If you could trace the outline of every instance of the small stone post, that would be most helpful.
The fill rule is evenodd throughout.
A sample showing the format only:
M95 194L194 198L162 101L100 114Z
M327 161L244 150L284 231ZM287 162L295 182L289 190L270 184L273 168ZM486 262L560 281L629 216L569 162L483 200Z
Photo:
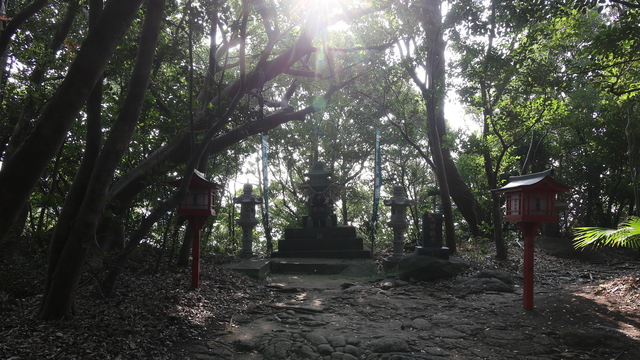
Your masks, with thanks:
M384 205L391 207L391 220L386 224L394 230L393 249L393 256L387 260L392 263L396 263L403 257L404 245L404 234L409 225L408 221L406 219L406 208L414 204L414 201L407 199L405 189L400 185L395 185L392 198L384 201Z
M258 221L255 216L255 205L263 202L262 198L253 195L252 184L245 184L243 193L241 196L234 198L234 203L242 205L241 206L240 218L235 221L242 227L242 250L239 256L241 258L249 258L253 257L252 245L253 241L253 235L252 230L257 225Z

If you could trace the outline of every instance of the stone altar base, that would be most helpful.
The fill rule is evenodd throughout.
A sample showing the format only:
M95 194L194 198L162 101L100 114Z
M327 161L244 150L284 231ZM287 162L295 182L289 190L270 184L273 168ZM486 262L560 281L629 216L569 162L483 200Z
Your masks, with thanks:
M271 258L322 258L345 259L370 259L371 255L369 250L363 246L363 238L356 235L356 231L355 227L349 226L335 226L337 227L289 228L285 229L285 239L278 240L278 250L271 254Z
M415 251L418 255L429 256L445 260L449 259L449 247L432 247L416 246Z

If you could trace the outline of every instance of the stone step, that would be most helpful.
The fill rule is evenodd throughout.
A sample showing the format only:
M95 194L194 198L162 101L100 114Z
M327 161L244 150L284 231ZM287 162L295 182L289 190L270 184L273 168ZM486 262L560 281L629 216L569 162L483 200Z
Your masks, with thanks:
M324 227L302 228L285 228L284 240L305 239L320 239L343 238L358 238L356 228L351 226L338 226L334 227Z
M248 275L255 278L262 279L268 276L271 272L271 268L269 259L243 259L237 263L227 264L223 265L228 268Z
M359 237L354 238L341 238L297 239L292 239L278 240L278 252L303 251L359 251L363 250L363 238ZM323 256L314 256L318 258Z
M341 259L371 259L371 254L369 249L360 247L362 248L359 250L311 250L313 251L303 250L281 251L283 250L274 251L271 255L272 258L318 258Z

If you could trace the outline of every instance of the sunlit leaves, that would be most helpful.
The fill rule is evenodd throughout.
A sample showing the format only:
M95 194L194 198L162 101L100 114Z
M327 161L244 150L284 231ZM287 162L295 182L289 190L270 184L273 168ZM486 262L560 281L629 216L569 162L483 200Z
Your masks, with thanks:
M640 248L640 217L633 217L624 222L616 229L611 229L599 227L585 227L577 228L575 232L574 245L577 248L584 248L588 246L598 247L602 247L606 246L615 247Z

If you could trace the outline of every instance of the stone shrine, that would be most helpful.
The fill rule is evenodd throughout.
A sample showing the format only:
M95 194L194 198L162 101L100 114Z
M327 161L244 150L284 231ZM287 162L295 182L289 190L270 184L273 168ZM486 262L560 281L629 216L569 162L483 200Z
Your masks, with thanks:
M277 240L278 250L271 254L271 258L329 258L352 259L371 259L370 251L363 246L363 238L357 235L355 227L349 226L337 225L337 219L333 209L334 200L344 188L329 179L331 173L325 171L323 162L316 162L311 171L304 176L309 179L297 187L306 193L307 201L308 215L303 216L301 227L285 228L284 239Z

